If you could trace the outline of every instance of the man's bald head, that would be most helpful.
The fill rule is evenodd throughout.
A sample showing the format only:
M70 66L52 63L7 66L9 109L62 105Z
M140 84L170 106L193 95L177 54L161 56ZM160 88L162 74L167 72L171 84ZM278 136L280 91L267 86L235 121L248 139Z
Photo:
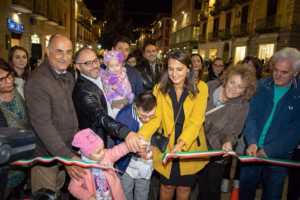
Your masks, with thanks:
M46 53L48 57L49 62L52 68L58 71L62 72L66 70L71 63L72 61L72 43L70 39L65 36L59 34L55 34L50 38L48 46L46 50Z

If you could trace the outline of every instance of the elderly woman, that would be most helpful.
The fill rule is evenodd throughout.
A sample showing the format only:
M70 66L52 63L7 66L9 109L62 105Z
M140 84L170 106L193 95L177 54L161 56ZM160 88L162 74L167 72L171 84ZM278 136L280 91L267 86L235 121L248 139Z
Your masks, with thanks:
M8 127L20 128L21 129L26 129L30 128L30 127L26 111L24 100L16 89L14 83L14 74L9 65L2 59L0 59L0 111L2 112Z
M255 71L246 64L241 64L227 68L221 79L208 82L209 91L209 95L205 125L205 132L209 149L222 149L227 151L232 150L232 147L236 144L238 135L241 133L245 122L249 107L248 101L255 92L256 86L256 82ZM221 157L216 157L211 159L209 163L200 174L200 199L216 200L221 199L221 195L220 188L227 158Z
M167 147L168 152L207 150L204 134L203 125L208 93L207 85L202 80L197 84L190 78L189 73L190 59L187 54L179 50L171 53L168 57L168 62L167 70L163 76L159 84L154 87L154 94L157 99L157 109L154 117L140 129L139 134L149 140L154 132L162 126L164 136L169 137L169 143ZM154 148L153 156L154 168L161 175L160 200L171 200L176 190L176 198L179 200L189 199L191 187L196 181L196 174L204 167L207 162L199 159L187 160L174 159L163 166L161 159L162 154L158 149Z
M30 71L30 67L28 61L28 53L26 49L20 46L14 46L9 50L8 57L8 61L10 66L14 72L15 79L15 83L17 87L18 92L20 93L23 98L24 96L24 91L23 93L24 84L28 77Z

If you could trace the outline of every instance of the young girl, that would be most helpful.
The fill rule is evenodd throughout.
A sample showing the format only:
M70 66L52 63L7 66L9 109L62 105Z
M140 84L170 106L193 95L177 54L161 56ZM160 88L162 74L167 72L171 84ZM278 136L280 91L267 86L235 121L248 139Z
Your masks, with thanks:
M117 51L112 50L105 53L104 56L104 62L107 67L105 70L101 69L100 76L103 83L104 88L106 97L108 102L112 109L112 117L114 118L120 109L133 101L134 97L131 86L126 73L126 69L127 68L123 67L124 57L122 53Z
M97 168L90 168L92 169L87 169L83 179L79 181L74 179L72 179L69 185L69 190L72 195L77 198L81 200L125 200L125 196L119 179L117 175L114 170L110 169L104 170ZM113 166L114 162L115 162L120 158L128 153L129 151L125 143L122 143L116 146L111 149L105 149L102 139L97 135L90 129L84 129L75 134L72 144L75 147L79 148L81 153L81 157L83 161L96 161L100 163Z

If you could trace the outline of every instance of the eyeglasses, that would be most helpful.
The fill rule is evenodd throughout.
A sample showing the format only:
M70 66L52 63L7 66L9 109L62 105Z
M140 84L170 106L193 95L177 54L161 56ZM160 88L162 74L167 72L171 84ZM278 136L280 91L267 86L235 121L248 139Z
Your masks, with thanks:
M10 72L6 74L6 76L0 78L0 83L3 83L5 81L10 80L14 77L13 76L12 72Z
M82 64L87 66L98 65L100 64L100 62L98 58L94 59L96 60L91 60L79 63L78 62L74 64Z

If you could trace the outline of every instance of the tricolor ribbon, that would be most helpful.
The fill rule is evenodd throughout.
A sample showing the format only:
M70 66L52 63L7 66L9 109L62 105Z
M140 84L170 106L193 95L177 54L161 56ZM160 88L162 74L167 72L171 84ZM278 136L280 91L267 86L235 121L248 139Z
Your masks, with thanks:
M184 159L195 158L207 158L217 156L222 156L226 154L229 155L237 157L241 162L246 163L265 163L287 167L300 167L300 163L299 161L295 161L282 159L266 158L251 156L239 156L233 151L214 150L211 150L207 151L201 151L183 152L169 153L167 152L163 154L162 161L165 164L170 160L174 158Z
M45 164L57 161L65 165L69 166L74 165L84 168L93 168L110 169L117 170L115 169L114 169L112 165L102 164L101 164L94 162L85 162L80 160L76 160L60 157L34 157L36 158L25 160L19 160L11 163L11 165L22 166L31 166L36 163L43 163Z

